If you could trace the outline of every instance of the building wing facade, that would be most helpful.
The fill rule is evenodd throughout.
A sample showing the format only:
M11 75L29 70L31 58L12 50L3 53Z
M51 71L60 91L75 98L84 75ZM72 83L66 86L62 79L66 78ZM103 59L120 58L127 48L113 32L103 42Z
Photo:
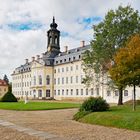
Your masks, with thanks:
M83 53L87 50L90 50L90 45L85 45L84 41L81 42L81 46L77 48L69 50L67 46L65 46L65 51L60 53L60 32L57 28L57 23L56 25L55 20L53 17L53 21L50 25L50 30L48 30L47 35L48 42L47 47L47 51L41 55L37 55L36 57L32 57L32 59L30 62L27 58L24 64L14 70L12 74L12 90L14 95L19 98L23 98L27 97L31 99L51 99L49 98L60 100L82 100L88 97L92 96L96 97L101 96L109 102L113 103L117 103L119 94L118 90L110 90L107 84L102 84L109 78L105 75L99 79L101 81L97 83L96 76L95 74L93 77L95 79L94 84L87 88L82 82L85 75L84 70L83 72L82 57ZM123 96L125 101L132 99L133 92L132 88L127 88L124 92ZM137 91L140 91L140 88L137 88ZM139 98L138 94L136 98Z
M5 81L0 79L0 98L6 93L8 92L8 85Z

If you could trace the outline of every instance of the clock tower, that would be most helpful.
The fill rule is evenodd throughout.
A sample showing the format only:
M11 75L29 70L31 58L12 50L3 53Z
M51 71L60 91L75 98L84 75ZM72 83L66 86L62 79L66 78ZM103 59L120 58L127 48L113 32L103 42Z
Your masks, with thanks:
M60 41L60 32L61 31L57 30L57 26L59 26L55 23L55 19L53 16L53 21L50 25L50 30L47 31L48 44L47 45L47 52L51 52L60 53L60 43L59 45Z

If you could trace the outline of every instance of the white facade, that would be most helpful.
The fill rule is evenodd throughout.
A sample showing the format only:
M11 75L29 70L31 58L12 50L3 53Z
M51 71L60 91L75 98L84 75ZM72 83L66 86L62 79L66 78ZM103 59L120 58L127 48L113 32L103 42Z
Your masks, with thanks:
M112 103L117 103L119 95L118 90L114 90L110 89L108 85L107 86L108 80L108 76L106 75L97 77L96 73L90 76L93 78L93 83L88 87L82 83L84 76L85 78L85 73L83 72L82 59L83 52L91 49L90 45L85 45L83 40L80 47L74 49L68 50L68 46L65 46L65 51L60 53L60 47L59 42L60 32L57 28L57 23L56 25L54 17L53 19L53 23L49 24L51 29L47 32L48 41L47 52L43 53L41 58L37 54L37 58L33 57L31 62L28 62L28 59L26 59L26 63L15 69L12 75L12 90L14 95L19 98L23 98L28 97L32 99L42 99L53 98L59 100L82 100L87 98L91 96L96 97L100 96L107 100L107 102ZM123 101L131 100L133 96L133 87L128 87L124 90L123 97ZM136 90L137 99L140 99L140 95L138 93L140 92L140 88L138 86Z
M12 90L14 95L19 98L24 97L28 95L28 97L32 97L32 92L30 86L31 88L31 72L24 72L26 73L17 74L13 75L12 78Z

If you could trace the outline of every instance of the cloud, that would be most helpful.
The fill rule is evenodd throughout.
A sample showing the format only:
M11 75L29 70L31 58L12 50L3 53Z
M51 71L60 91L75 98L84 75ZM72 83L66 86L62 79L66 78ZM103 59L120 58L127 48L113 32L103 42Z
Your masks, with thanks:
M116 9L120 5L126 5L130 4L136 9L140 10L140 5L138 0L133 1L129 0L122 1L122 0L115 1L111 0L106 1L104 0L87 0L89 1L83 0L69 0L71 1L63 0L0 0L1 5L0 8L0 68L0 78L5 74L10 75L14 69L24 63L24 59L28 58L31 59L31 57L46 51L47 47L47 40L46 31L50 28L49 26L52 21L52 16L54 15L56 19L57 25L58 23L58 28L61 32L61 50L63 50L63 46L68 45L69 49L74 48L79 46L81 40L85 40L87 44L89 43L92 38L93 34L92 25L97 23L101 21L104 17L108 10L112 9Z

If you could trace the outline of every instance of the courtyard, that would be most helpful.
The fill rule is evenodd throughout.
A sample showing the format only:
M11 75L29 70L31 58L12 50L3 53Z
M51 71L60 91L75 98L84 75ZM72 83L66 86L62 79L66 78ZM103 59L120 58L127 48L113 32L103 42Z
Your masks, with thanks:
M53 137L48 138L48 140L133 140L139 140L140 138L140 132L132 131L123 129L119 129L110 127L106 127L102 126L94 125L80 123L73 120L72 121L73 115L79 110L77 109L63 109L59 110L55 110L37 111L20 111L4 110L0 110L0 119L3 121L12 123L16 125L20 128L21 127L28 129L30 129L41 132L45 132L50 135L55 135L54 139ZM43 137L39 137L34 133L27 133L27 131L21 131L16 129L12 127L8 127L8 125L2 126L0 122L0 139L5 140L28 140L36 140L43 139Z

